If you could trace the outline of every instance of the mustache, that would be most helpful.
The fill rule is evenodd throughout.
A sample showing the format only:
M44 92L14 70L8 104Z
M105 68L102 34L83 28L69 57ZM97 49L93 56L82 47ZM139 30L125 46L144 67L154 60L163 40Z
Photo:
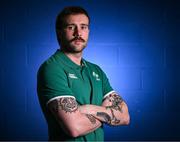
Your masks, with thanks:
M76 37L70 40L70 42L72 42L76 40L80 40L80 41L84 42L86 41L82 38L80 37Z

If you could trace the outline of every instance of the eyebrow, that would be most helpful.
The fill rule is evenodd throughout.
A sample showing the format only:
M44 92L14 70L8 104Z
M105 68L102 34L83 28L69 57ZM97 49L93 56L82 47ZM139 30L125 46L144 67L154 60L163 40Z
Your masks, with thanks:
M66 24L66 26L72 26L70 25L75 26L76 26L76 24L72 24L74 23L70 24ZM89 24L79 24L85 26L89 26Z
M84 26L89 26L89 24L80 24Z

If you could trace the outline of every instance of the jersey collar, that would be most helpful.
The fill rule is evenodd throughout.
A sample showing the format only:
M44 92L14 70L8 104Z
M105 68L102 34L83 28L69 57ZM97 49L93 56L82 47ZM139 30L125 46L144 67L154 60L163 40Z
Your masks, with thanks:
M82 61L82 65L78 65L75 63L67 56L61 51L58 49L55 54L57 54L60 58L62 62L71 68L80 69L83 67L87 67L86 61L82 58L81 63Z

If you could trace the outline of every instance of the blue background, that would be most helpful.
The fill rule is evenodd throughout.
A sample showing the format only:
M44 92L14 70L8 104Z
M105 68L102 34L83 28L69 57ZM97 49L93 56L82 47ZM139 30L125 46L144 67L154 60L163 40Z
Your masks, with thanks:
M131 117L131 122L129 126L111 127L105 125L105 140L180 140L180 57L180 5L178 0L86 0L26 0L22 1L18 0L1 0L0 3L0 140L47 140L48 136L46 122L41 111L36 92L36 74L40 64L56 51L58 47L55 31L55 19L57 14L64 6L75 5L79 5L84 7L88 11L91 18L90 35L88 46L84 53L84 58L101 66L106 73L114 89L118 91L128 104Z

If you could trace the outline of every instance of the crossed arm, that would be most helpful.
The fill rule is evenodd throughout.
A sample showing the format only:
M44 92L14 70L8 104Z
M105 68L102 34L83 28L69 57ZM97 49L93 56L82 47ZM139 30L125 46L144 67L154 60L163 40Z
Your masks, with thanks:
M88 105L84 105L79 107L82 114L83 113L93 115L94 117L100 121L113 126L120 125L128 125L130 120L128 109L127 105L126 104L120 96L114 92L113 93L107 96L104 100L102 104L102 106Z
M48 104L48 106L51 112L52 112L59 123L61 127L66 133L67 134L73 137L84 135L93 131L100 127L103 124L92 115L90 114L84 114L80 112L78 104L75 99L76 98L70 97L64 97L62 98L61 98L54 100Z
M53 113L60 125L64 130L67 134L73 137L81 136L89 133L92 132L98 128L104 123L115 126L116 125L127 125L129 122L129 115L127 106L120 96L115 93L112 93L105 98L102 104L102 106L90 105L86 105L78 106L78 104L75 99L76 98L70 97L63 97L52 101L48 104L49 110Z

